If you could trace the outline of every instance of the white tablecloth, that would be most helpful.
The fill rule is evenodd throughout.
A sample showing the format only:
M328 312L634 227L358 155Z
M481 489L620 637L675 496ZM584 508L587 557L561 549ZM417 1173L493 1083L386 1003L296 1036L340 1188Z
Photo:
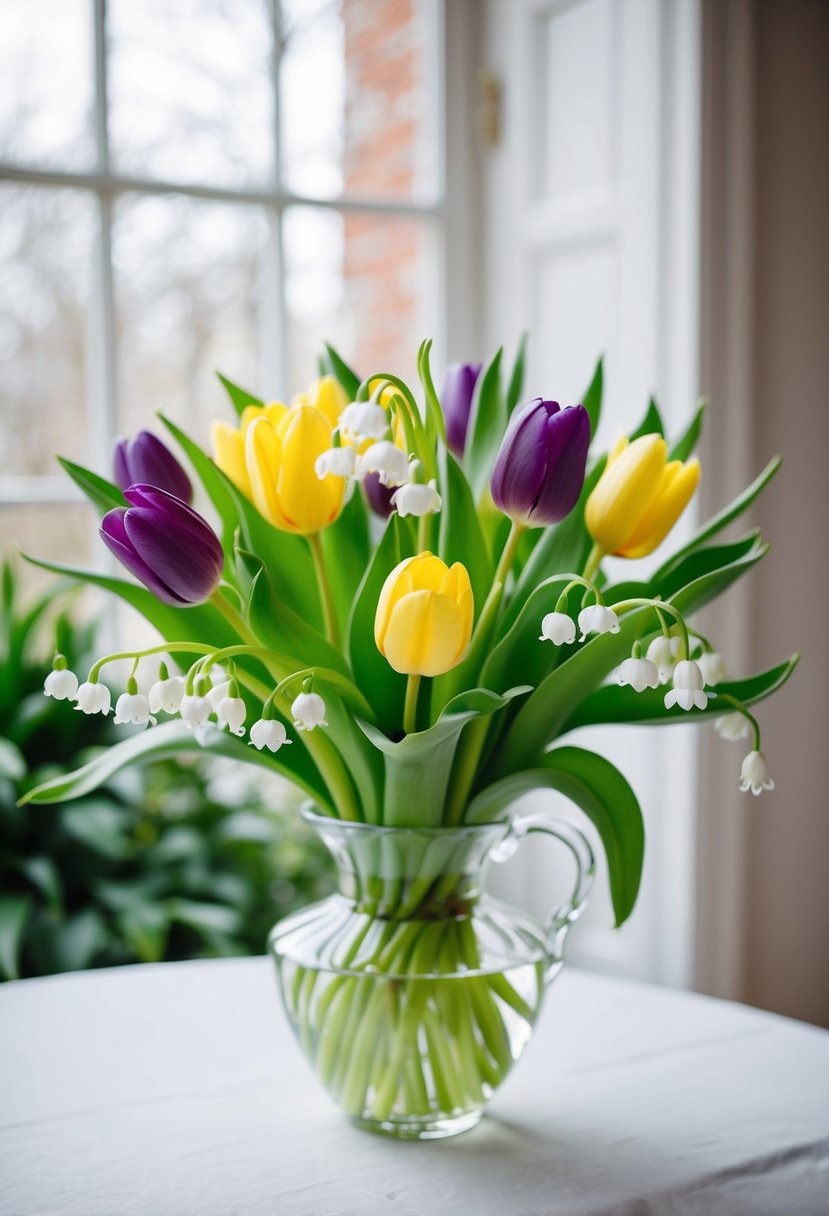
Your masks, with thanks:
M824 1216L829 1212L829 1033L734 1005L571 971L556 980L528 1051L476 1129L453 1140L397 1143L353 1128L330 1102L295 1045L277 998L270 962L259 959L124 968L0 986L0 1212L5 1216L75 1216L207 1216L543 1216L743 1215Z

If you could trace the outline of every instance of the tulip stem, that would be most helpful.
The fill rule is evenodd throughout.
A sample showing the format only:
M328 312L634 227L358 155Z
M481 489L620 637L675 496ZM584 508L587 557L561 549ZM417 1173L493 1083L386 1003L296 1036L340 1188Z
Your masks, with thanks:
M416 728L417 706L421 680L420 674L408 674L404 706L403 727L405 734L415 733Z
M592 580L602 561L605 555L604 551L598 543L594 543L584 568L583 573L583 577L588 580Z
M325 565L325 561L319 533L313 533L306 536L314 562L323 613L326 636L331 644L339 650L341 646L336 610L332 590Z
M513 521L496 570L493 581L493 586L500 584L505 585L507 577L511 569L520 540L526 528L523 524Z
M236 632L249 644L258 645L258 641L241 615L218 589L209 600Z

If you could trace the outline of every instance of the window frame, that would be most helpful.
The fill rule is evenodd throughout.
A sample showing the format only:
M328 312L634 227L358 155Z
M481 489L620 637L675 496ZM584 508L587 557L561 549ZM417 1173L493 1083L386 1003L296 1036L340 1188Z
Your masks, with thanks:
M86 413L89 430L88 464L108 468L118 429L117 363L112 238L114 201L121 195L169 195L222 203L260 206L267 220L268 235L264 256L263 294L260 315L260 376L263 382L282 384L286 381L288 328L282 236L284 210L295 205L321 208L345 215L351 213L413 219L422 223L436 255L434 340L439 358L447 347L447 296L456 277L447 270L447 256L453 246L448 231L447 93L445 87L446 0L414 0L429 31L424 43L433 49L432 69L434 80L432 120L437 144L435 195L432 202L342 196L324 199L283 189L279 115L280 66L285 40L282 30L280 0L268 0L272 33L271 70L273 141L272 181L262 188L219 186L206 182L188 183L117 172L112 167L109 131L107 0L88 0L93 39L95 165L87 171L54 169L0 162L0 183L84 190L95 198L96 224L89 304ZM68 478L58 475L0 476L0 506L60 505L82 501L81 494ZM461 300L452 299L452 313L462 307Z

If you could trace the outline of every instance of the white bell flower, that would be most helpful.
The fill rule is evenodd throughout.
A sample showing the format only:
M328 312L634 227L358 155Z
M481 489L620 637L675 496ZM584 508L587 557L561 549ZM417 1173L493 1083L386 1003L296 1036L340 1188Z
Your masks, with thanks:
M442 500L436 488L436 482L433 478L428 484L410 483L403 485L395 491L390 501L402 518L408 515L419 517L440 511L442 504Z
M572 644L576 637L576 625L570 616L565 613L555 611L546 614L542 619L540 640L548 640L557 645Z
M343 446L328 449L320 454L316 459L314 467L318 479L322 480L330 474L345 478L351 478L355 470L356 453L351 446Z
M78 688L76 709L86 714L93 714L100 713L107 716L111 707L111 696L108 687L100 683L87 681Z
M114 724L146 726L149 722L155 725L155 718L150 715L149 701L147 696L137 692L133 693L125 692L119 696L116 704Z
M74 701L78 693L78 678L71 670L64 668L52 670L47 676L44 682L44 694L59 700L67 700Z
M205 725L213 711L213 707L207 695L187 694L182 699L180 710L183 721L191 728L195 728Z
M214 686L207 691L206 697L210 704L212 712L216 712L221 701L228 696L230 688L230 682L227 678L214 685Z
M618 633L620 629L619 619L612 609L604 605L595 604L581 609L578 618L578 625L581 632L580 642L586 640L587 635L591 633L601 634L610 633Z
M244 722L246 714L246 706L242 697L226 696L221 699L216 707L216 713L220 725L227 725L230 732L239 736L244 735Z
M151 713L157 713L162 710L170 714L178 713L185 690L185 678L180 675L157 680L150 688L148 695L149 708Z
M357 480L362 480L369 473L377 473L382 485L389 487L401 486L407 481L409 474L409 463L406 454L392 442L387 440L381 440L374 443L356 458L354 475Z
M317 694L312 692L308 693L303 692L296 697L291 708L296 729L309 732L319 726L329 725L325 719L325 705L323 699Z
M744 793L750 789L753 795L758 796L765 790L773 790L775 786L774 781L768 778L766 759L762 752L754 750L747 755L742 763L740 789Z
M631 656L623 662L617 670L616 674L619 685L632 687L636 693L641 693L646 688L656 688L659 684L659 673L656 664L648 658L638 658Z
M703 652L697 660L698 665L702 671L707 685L716 685L728 679L728 673L724 658L717 652Z
M666 709L676 705L688 712L694 707L703 710L708 706L708 695L703 691L705 682L703 674L697 663L691 660L683 660L678 663L673 674L673 686L665 695L664 701Z
M350 443L368 440L382 440L389 430L390 420L389 415L383 407L374 402L353 402L346 406L339 416L339 426L344 438Z
M669 683L682 650L682 639L678 637L669 637L661 634L652 640L647 649L646 657L657 666L661 683Z
M250 744L261 750L268 748L272 753L276 753L283 745L290 745L292 741L287 738L287 732L283 723L275 719L260 719L250 728Z
M743 714L735 711L721 716L715 721L715 728L719 736L725 741L737 741L748 737L751 729L749 723Z

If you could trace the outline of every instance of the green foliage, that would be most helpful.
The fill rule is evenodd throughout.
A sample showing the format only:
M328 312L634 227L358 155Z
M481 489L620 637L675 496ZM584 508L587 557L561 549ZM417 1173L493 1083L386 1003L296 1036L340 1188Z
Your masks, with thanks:
M74 625L53 594L28 610L19 604L15 576L8 565L3 568L4 609L0 645L0 976L7 979L124 963L261 952L273 921L330 889L331 869L326 851L297 816L297 794L279 777L279 757L246 748L242 741L223 734L217 742L231 760L206 755L189 732L176 723L125 736L106 719L72 712L70 705L43 697L42 685L51 665L51 639L56 634L72 669L82 673L91 661L92 629ZM67 786L66 772L85 762L108 765L110 773L85 789L81 778L67 795L75 800L61 805L16 804L46 779ZM151 744L163 759L151 767L123 772L118 753ZM241 778L238 755L254 751L265 781ZM196 752L185 763L170 759L186 749Z

